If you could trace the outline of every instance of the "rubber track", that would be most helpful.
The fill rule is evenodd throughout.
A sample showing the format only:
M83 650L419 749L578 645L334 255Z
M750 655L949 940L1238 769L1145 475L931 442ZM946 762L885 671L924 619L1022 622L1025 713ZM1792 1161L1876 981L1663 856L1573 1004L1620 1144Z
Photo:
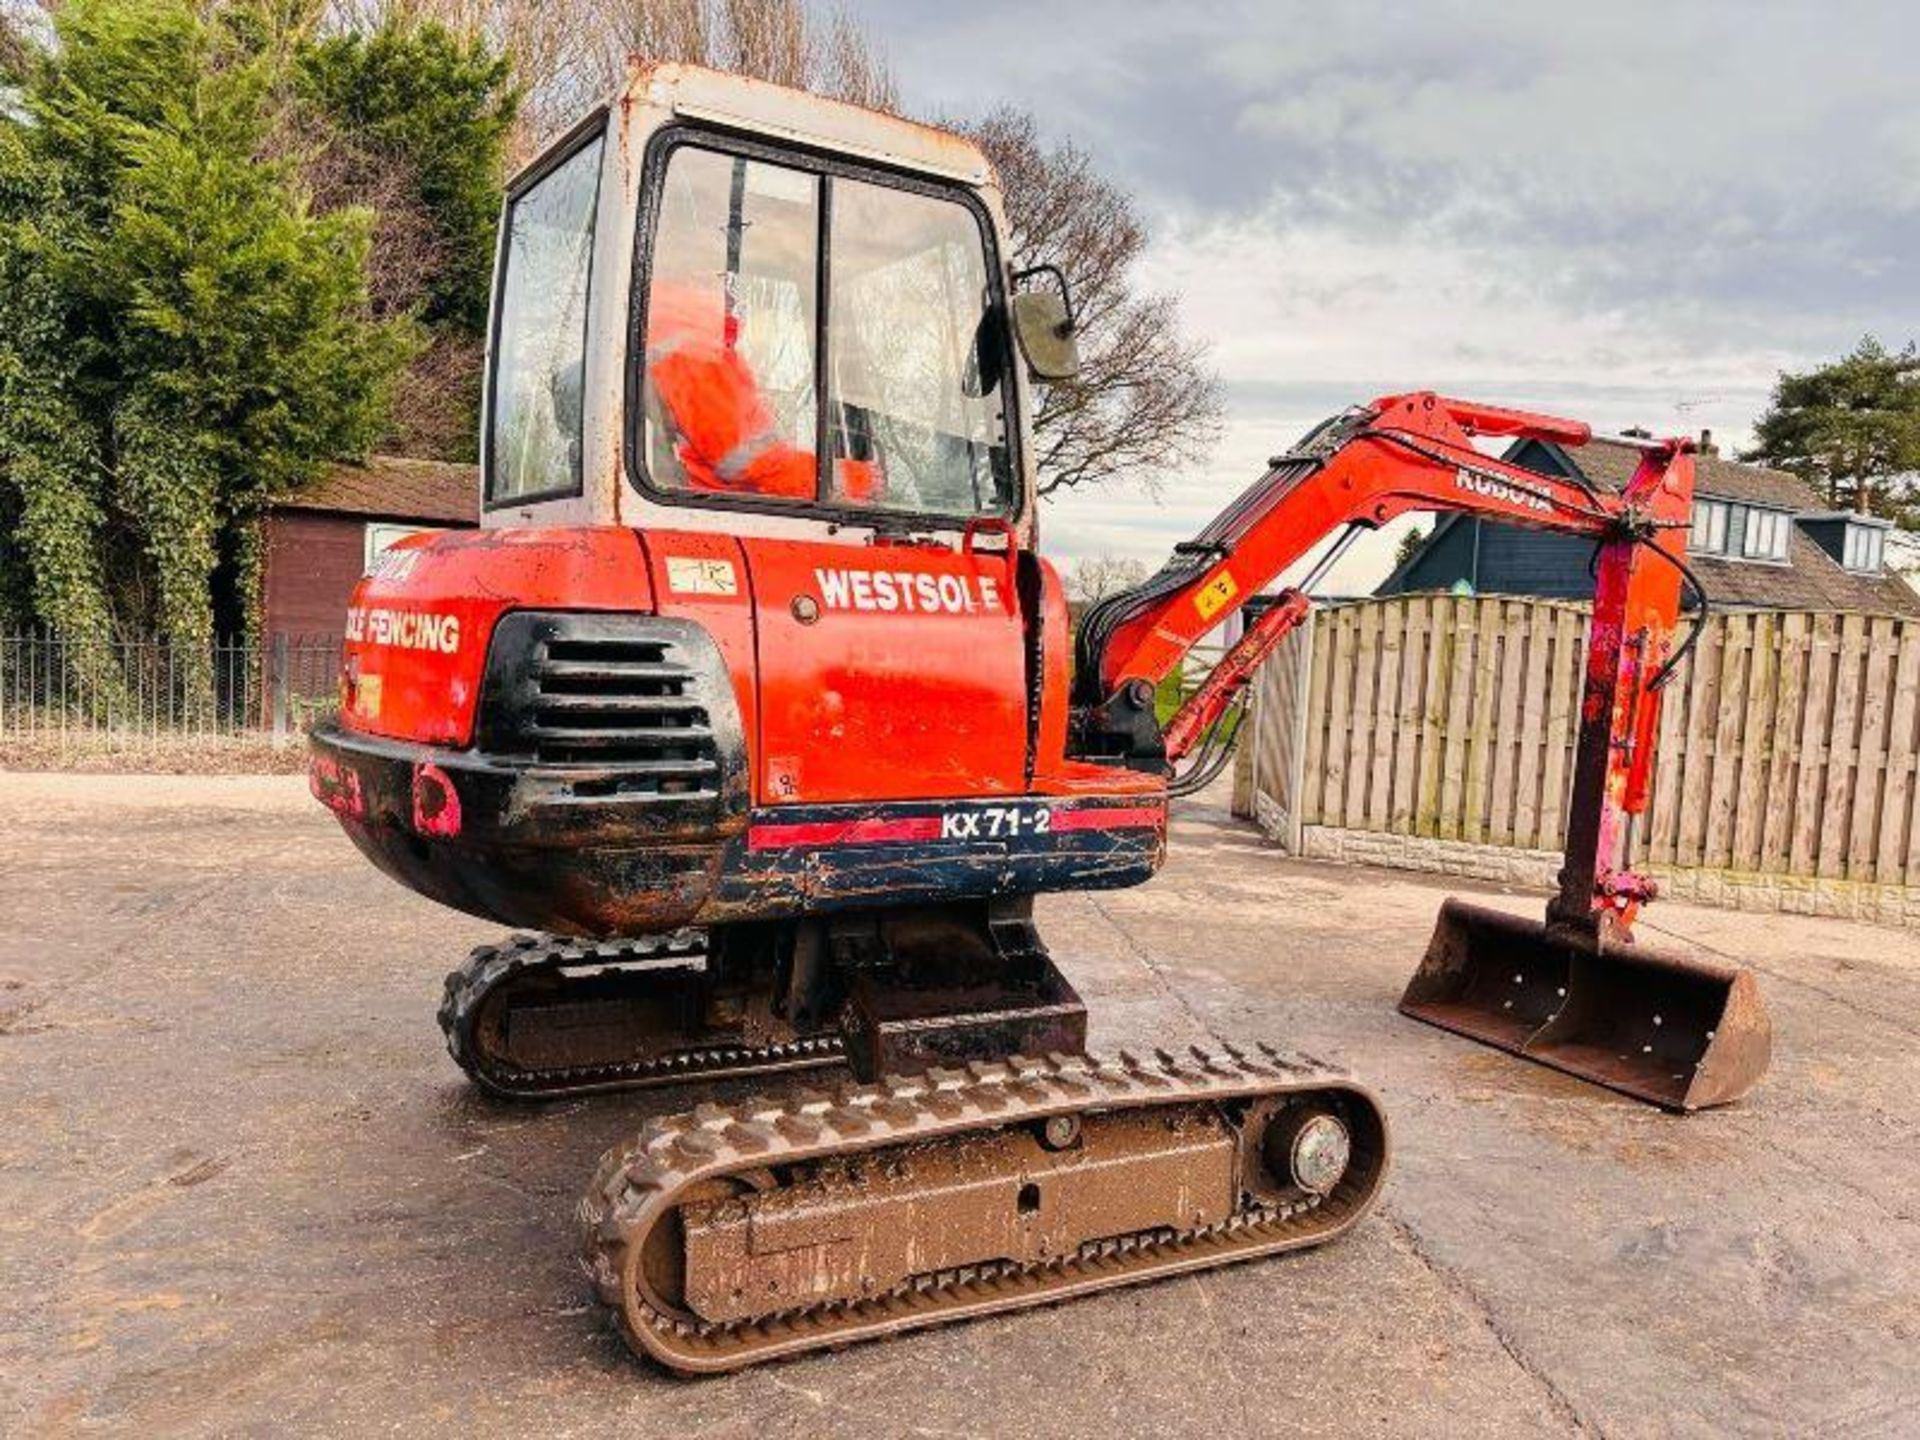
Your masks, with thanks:
M809 1036L773 1046L681 1045L624 1063L528 1071L500 1064L484 1054L475 1028L485 1002L504 987L570 968L623 964L668 958L694 958L704 953L705 935L695 929L662 936L593 941L541 934L518 934L503 943L476 947L464 963L448 974L437 1017L450 1055L477 1086L497 1098L519 1100L549 1099L704 1080L776 1074L842 1063L843 1051L838 1034Z
M632 1348L681 1373L715 1372L870 1337L1040 1304L1088 1292L1322 1243L1355 1225L1377 1198L1387 1167L1387 1128L1374 1096L1340 1072L1263 1045L1251 1053L1234 1048L1099 1059L1087 1056L1025 1057L779 1099L712 1105L649 1121L635 1140L606 1154L580 1207L587 1271ZM1000 1262L918 1277L887 1294L796 1309L733 1324L715 1324L656 1308L635 1282L646 1237L690 1185L731 1174L1008 1127L1057 1114L1266 1098L1317 1092L1334 1095L1371 1113L1379 1142L1371 1147L1358 1129L1349 1174L1324 1200L1245 1207L1219 1226L1105 1238L1059 1260L1031 1264Z

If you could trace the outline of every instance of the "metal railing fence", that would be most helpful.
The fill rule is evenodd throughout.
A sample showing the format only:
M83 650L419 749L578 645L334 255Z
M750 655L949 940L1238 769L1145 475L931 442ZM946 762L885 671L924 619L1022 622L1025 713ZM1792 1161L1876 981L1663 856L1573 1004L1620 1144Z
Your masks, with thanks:
M160 638L111 639L62 635L47 628L0 631L0 740L48 746L125 748L236 737L290 738L337 707L341 636L276 633L256 641L224 636L202 648Z

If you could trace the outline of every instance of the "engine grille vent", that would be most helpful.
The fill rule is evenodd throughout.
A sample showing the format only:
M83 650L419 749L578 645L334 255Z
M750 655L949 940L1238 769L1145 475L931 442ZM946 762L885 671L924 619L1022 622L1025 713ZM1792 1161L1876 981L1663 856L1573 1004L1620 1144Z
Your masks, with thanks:
M558 635L547 638L533 667L531 695L523 731L540 763L620 768L619 791L691 796L716 793L720 768L716 738L697 667L671 639Z

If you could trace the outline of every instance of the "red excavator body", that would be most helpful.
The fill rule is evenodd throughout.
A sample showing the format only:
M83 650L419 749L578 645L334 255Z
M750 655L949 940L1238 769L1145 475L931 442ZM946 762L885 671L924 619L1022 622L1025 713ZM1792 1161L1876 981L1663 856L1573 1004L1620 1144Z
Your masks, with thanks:
M966 143L891 117L687 66L637 68L627 88L515 181L503 221L484 428L485 526L406 541L373 564L349 610L340 717L313 734L312 787L374 864L424 896L534 933L480 949L449 977L440 1017L453 1056L490 1095L520 1099L845 1065L863 1084L663 1118L605 1159L583 1206L590 1273L635 1347L682 1371L707 1370L1322 1242L1354 1225L1380 1193L1388 1132L1374 1097L1342 1075L1263 1045L1098 1060L1085 1054L1086 1010L1033 927L1033 896L1146 882L1165 858L1169 801L1217 772L1253 667L1308 610L1307 585L1280 592L1179 712L1161 723L1155 688L1196 644L1321 546L1419 510L1453 510L1590 537L1597 580L1562 887L1542 926L1449 906L1403 1007L1411 1014L1680 1109L1734 1098L1765 1068L1767 1027L1749 979L1625 944L1653 885L1631 869L1631 828L1648 802L1659 693L1674 664L1693 471L1686 442L1651 443L1623 493L1514 468L1477 443L1517 435L1581 444L1583 424L1419 393L1381 397L1318 426L1143 584L1071 618L1058 574L1039 553L1031 386L1071 380L1075 317L1059 271L1009 267L994 177Z
M318 738L313 784L370 858L404 883L449 905L511 925L597 936L781 918L835 906L890 904L1138 883L1155 870L1164 851L1166 784L1156 775L1067 759L1069 614L1053 567L1017 550L842 544L599 528L448 534L392 551L358 589L348 622L341 723ZM1022 560L1032 577L1034 644L1020 596Z

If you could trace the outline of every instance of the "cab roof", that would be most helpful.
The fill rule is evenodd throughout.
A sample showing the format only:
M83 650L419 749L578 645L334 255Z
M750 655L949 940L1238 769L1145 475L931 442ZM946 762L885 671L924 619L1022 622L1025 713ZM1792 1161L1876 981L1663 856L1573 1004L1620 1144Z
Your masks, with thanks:
M687 63L650 61L637 56L629 58L627 83L609 104L615 111L644 106L686 120L702 122L857 159L877 162L985 188L995 185L991 164L977 147L960 136L918 122L805 91Z

